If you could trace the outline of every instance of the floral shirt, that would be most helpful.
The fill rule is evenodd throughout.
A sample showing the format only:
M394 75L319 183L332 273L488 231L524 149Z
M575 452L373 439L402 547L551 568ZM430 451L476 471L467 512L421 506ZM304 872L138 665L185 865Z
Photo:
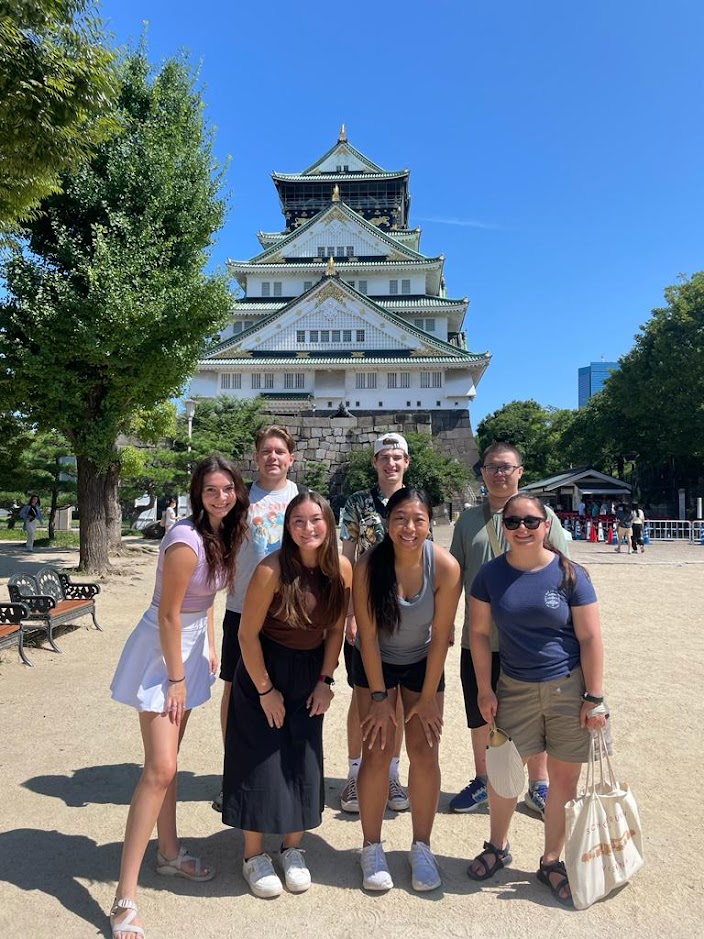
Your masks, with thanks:
M378 485L374 485L371 489L358 491L349 496L342 510L340 528L340 540L353 542L356 546L355 560L372 547L381 542L386 534L386 507L390 497L384 497ZM431 530L428 535L428 540L433 540Z
M349 496L344 506L341 517L340 538L343 541L355 542L357 558L369 549L383 540L386 529L385 524L387 499L382 494L377 484L371 489L358 491Z

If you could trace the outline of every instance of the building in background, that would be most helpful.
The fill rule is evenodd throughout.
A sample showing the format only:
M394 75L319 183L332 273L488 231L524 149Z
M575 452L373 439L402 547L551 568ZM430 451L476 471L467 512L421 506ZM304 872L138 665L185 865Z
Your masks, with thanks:
M591 397L603 388L604 383L611 373L618 369L618 362L610 362L600 361L598 362L592 362L587 366L578 369L578 407L584 407Z
M245 399L263 396L271 413L296 416L349 413L371 417L376 426L413 420L420 411L435 431L448 426L448 412L455 412L454 427L463 426L471 439L469 407L491 355L469 351L463 324L469 299L448 297L443 273L444 256L430 257L420 252L420 228L409 228L409 169L386 171L349 144L343 124L336 145L301 173L272 173L285 222L285 231L257 234L262 250L249 260L227 262L243 292L219 341L200 362L190 386L191 397L227 395Z

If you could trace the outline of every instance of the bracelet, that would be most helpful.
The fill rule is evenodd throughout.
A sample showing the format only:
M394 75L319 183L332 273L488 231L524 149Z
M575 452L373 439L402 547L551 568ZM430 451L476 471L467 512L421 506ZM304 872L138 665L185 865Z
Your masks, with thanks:
M170 678L168 679L169 683L173 684L180 683L184 681L185 681L185 674L182 678L178 679L172 679Z
M258 692L259 697L262 697L268 694L274 690L274 685L272 684L269 689L263 692Z
M598 705L602 704L605 698L602 696L593 695L585 691L582 696L582 701L592 703Z

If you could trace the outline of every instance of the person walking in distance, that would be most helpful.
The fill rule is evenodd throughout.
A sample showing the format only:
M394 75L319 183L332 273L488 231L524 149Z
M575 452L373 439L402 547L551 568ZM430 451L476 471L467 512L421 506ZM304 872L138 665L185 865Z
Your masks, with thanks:
M450 810L460 813L471 812L488 802L486 766L486 752L489 736L489 728L478 706L478 691L475 671L469 644L470 622L470 591L472 583L482 564L505 552L508 546L502 528L501 513L507 501L517 493L524 469L520 451L509 443L497 442L491 444L483 453L481 473L488 495L487 502L462 512L455 526L450 551L458 561L462 570L465 594L465 611L461 648L461 676L467 721L471 734L475 774L464 789L450 800ZM548 793L547 760L545 753L537 753L528 758L529 785L524 802L529 809L543 816ZM547 508L547 513L552 522L547 535L548 541L564 554L568 553L564 531L552 511ZM498 633L493 625L490 638L492 653L492 684L496 687L500 666Z
M278 425L269 425L259 430L255 438L255 457L258 475L250 488L246 533L238 553L234 587L228 592L224 619L220 676L224 683L221 705L221 727L224 742L225 738L233 678L240 656L238 633L246 591L255 569L261 560L280 548L284 527L284 516L287 506L299 493L301 487L287 478L294 461L295 441L286 429ZM211 804L216 811L222 811L222 791Z
M635 502L632 507L632 534L631 538L632 548L634 555L640 548L640 553L644 553L644 545L643 534L645 522L645 516L642 508Z
M343 554L353 565L367 550L383 541L386 531L387 503L393 494L404 487L404 475L409 465L408 443L403 436L393 431L378 437L374 445L373 464L377 474L377 484L370 489L357 491L348 498L341 515L340 536ZM358 703L358 691L355 687L352 673L353 651L358 627L351 601L346 622L344 652L348 683L353 690L347 717L348 764L348 778L341 792L341 807L344 812L358 813L357 779L362 756L362 741ZM410 805L407 794L399 781L399 769L404 727L401 696L398 695L397 707L396 733L394 755L389 770L388 809L395 811L406 811Z
M34 551L34 542L37 529L44 520L38 495L32 495L29 500L20 511L19 516L23 521L27 537L26 544L26 549L29 553Z

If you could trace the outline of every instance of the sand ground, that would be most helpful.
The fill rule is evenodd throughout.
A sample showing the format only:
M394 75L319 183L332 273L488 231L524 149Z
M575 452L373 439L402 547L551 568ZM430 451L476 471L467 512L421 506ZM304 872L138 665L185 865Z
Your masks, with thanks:
M203 886L155 875L153 844L144 863L138 900L148 939L262 936L307 939L314 936L354 939L374 933L390 937L567 937L600 936L704 937L704 906L700 857L702 773L700 730L704 720L704 547L654 543L642 557L617 556L607 545L576 543L574 556L589 565L600 599L606 646L606 687L614 721L616 773L633 787L641 812L648 863L634 881L616 895L582 913L559 907L534 877L542 845L542 822L519 808L511 832L513 865L486 884L473 883L465 875L467 859L477 853L488 834L487 812L459 816L448 813L449 798L468 781L471 763L458 674L459 648L452 648L448 659L445 733L441 744L442 792L432 844L443 874L443 888L423 896L412 892L406 855L411 839L410 816L388 813L383 833L396 888L387 895L364 895L357 859L361 833L357 818L339 811L339 792L346 774L345 718L350 691L342 680L325 723L327 805L322 826L304 839L314 884L307 894L262 901L248 894L240 872L241 834L225 828L209 803L220 784L219 686L211 702L193 714L181 754L179 823L186 846L218 866L218 877ZM30 649L33 670L22 665L14 648L0 654L0 705L2 717L0 828L0 936L33 939L108 935L106 916L113 894L127 807L140 770L141 749L135 712L110 700L108 686L124 640L150 600L156 557L154 548L135 541L103 583L97 606L104 633L83 625L59 638L62 656L44 648ZM0 543L0 578L49 563L69 568L77 564L77 552L44 549L27 556L16 543ZM438 541L447 543L451 528L437 528ZM219 597L216 620L220 621L224 602Z

